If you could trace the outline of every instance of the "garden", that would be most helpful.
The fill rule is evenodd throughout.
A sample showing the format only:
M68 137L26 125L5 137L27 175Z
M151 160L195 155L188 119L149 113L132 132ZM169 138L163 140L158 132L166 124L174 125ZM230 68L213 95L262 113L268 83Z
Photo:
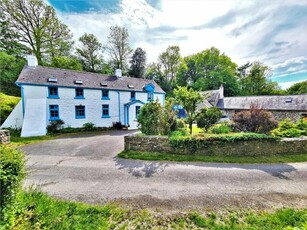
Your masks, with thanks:
M302 162L307 161L306 137L307 133L307 120L302 118L296 122L286 119L278 122L274 117L272 113L264 109L256 102L251 104L249 110L242 111L235 113L230 121L219 122L224 114L216 107L204 108L200 109L196 106L203 101L203 97L197 91L183 87L178 87L174 92L174 97L167 100L163 108L158 101L150 102L142 107L138 120L140 129L142 133L138 134L136 138L130 137L126 137L126 142L125 150L119 154L119 157L148 160L200 161L209 162L256 163L293 162ZM172 109L175 103L184 106L187 116L185 119L178 119L176 115L176 110ZM150 139L151 135L160 138ZM283 138L299 138L294 140Z

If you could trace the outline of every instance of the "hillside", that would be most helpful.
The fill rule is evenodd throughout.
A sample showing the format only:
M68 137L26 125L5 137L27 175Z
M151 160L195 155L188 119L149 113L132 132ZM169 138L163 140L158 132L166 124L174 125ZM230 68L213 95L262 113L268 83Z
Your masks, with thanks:
M0 92L0 125L2 124L14 108L19 101L20 99L20 97L10 96Z

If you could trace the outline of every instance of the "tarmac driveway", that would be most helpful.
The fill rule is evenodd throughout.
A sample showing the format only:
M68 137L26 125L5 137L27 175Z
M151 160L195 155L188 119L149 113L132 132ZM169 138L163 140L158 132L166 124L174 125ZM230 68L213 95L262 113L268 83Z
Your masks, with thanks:
M118 159L115 155L124 148L124 135L132 134L132 131L109 131L96 136L83 135L52 140L36 144L25 146L21 149L28 155L27 166L29 170L29 174L24 186L36 185L40 187L43 191L60 198L82 201L90 203L98 203L115 202L126 205L143 208L176 209L205 208L217 209L223 207L247 207L266 208L287 206L296 207L307 207L307 163L280 164L268 165L251 165L203 163L182 163L160 162Z

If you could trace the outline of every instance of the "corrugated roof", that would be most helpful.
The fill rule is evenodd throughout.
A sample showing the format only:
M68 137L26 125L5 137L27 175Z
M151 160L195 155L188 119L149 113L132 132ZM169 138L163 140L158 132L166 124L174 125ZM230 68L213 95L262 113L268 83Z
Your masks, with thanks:
M235 110L250 109L250 104L256 102L260 105L265 109L270 110L274 110L297 111L307 111L307 94L300 95L296 95L274 96L257 96L235 97L225 97L224 99L220 99L217 105L220 109L228 109Z
M70 70L55 68L38 66L33 68L24 67L18 78L17 83L22 83L42 85L53 85L70 87L93 88L102 89L104 88L109 89L120 90L139 91L143 91L143 87L151 82L155 87L155 93L165 93L161 88L156 82L152 80L136 78L126 77L122 77L119 79L115 76L111 76L102 74ZM57 83L52 82L48 82L48 78L57 78ZM75 84L76 79L82 81L82 84ZM133 86L133 88L130 87Z

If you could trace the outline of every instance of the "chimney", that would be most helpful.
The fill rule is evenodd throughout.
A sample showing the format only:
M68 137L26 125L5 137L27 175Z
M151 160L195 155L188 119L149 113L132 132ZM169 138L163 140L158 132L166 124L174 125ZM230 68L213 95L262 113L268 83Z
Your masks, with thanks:
M222 83L219 89L219 98L222 99L224 98L224 88Z
M116 69L115 72L115 76L119 79L121 79L122 75L122 73L121 69Z
M33 55L27 55L26 60L27 58L27 66L33 68L35 68L38 64L36 57Z

